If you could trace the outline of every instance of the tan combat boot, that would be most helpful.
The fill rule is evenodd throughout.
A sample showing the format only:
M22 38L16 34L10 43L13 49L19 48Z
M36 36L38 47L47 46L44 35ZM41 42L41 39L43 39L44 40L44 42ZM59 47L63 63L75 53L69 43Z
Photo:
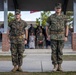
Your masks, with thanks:
M53 71L55 71L53 72L57 71L58 67L58 64L54 65Z
M57 71L62 71L61 64L58 64L58 67Z
M21 66L19 66L17 70L17 71L22 72L23 72L23 69L22 71Z
M18 68L18 66L14 66L14 68L10 71L15 72L16 72Z

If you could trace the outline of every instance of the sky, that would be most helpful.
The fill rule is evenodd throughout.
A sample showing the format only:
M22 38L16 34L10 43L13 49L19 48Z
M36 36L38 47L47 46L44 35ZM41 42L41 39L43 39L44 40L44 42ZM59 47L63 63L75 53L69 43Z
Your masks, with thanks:
M27 12L21 12L21 18L26 21L35 21L37 20L35 19L40 17L40 12L30 13L30 11L25 11ZM0 21L4 21L4 12L1 11L0 14ZM10 12L14 14L15 13L11 11L7 12L10 13Z
M39 18L41 16L40 13L41 12L30 13L30 11L25 11L21 12L21 18L26 21L36 21L36 18ZM0 21L4 21L4 12L2 11L0 11ZM8 13L10 12L15 13L11 11L10 11ZM52 11L52 13L53 13L53 12Z

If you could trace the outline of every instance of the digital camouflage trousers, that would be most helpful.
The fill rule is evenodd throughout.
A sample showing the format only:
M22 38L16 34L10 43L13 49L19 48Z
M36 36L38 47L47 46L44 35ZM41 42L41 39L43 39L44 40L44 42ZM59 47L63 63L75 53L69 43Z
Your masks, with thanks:
M25 47L24 43L18 44L16 44L12 43L11 46L10 51L11 49L11 52L12 62L15 67L16 65L21 66L23 62L23 54Z
M51 40L51 43L52 55L51 54L52 64L56 65L54 64L61 64L63 60L62 57L63 54L62 50L64 47L64 41L62 40Z

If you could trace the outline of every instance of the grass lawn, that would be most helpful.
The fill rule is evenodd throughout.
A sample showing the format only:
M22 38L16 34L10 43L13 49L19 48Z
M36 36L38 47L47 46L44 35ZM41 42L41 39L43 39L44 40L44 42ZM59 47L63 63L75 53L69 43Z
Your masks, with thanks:
M76 55L64 55L63 58L63 60L68 61L76 61ZM0 61L11 61L11 56L0 56ZM24 57L25 57L25 56L24 55Z
M11 56L0 56L0 61L11 61Z
M0 61L11 61L11 59L12 61L11 56L0 56ZM22 56L25 57L25 56L26 55Z
M63 58L63 60L68 61L76 61L76 55L64 55Z
M24 73L18 72L14 73L10 72L0 72L0 75L76 75L76 72L47 72L39 73L35 72L37 73L31 73L33 72L29 73L23 72Z

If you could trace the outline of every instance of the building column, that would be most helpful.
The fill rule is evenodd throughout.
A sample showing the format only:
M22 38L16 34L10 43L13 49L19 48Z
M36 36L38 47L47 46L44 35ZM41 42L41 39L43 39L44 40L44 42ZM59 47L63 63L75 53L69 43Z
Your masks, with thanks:
M72 48L75 52L76 50L76 0L74 0L73 5L74 9L73 7L74 15L74 24L73 27L74 25L73 30L74 32L72 34Z
M4 33L2 35L2 51L8 51L9 49L9 45L7 32L8 26L8 0L4 0Z

